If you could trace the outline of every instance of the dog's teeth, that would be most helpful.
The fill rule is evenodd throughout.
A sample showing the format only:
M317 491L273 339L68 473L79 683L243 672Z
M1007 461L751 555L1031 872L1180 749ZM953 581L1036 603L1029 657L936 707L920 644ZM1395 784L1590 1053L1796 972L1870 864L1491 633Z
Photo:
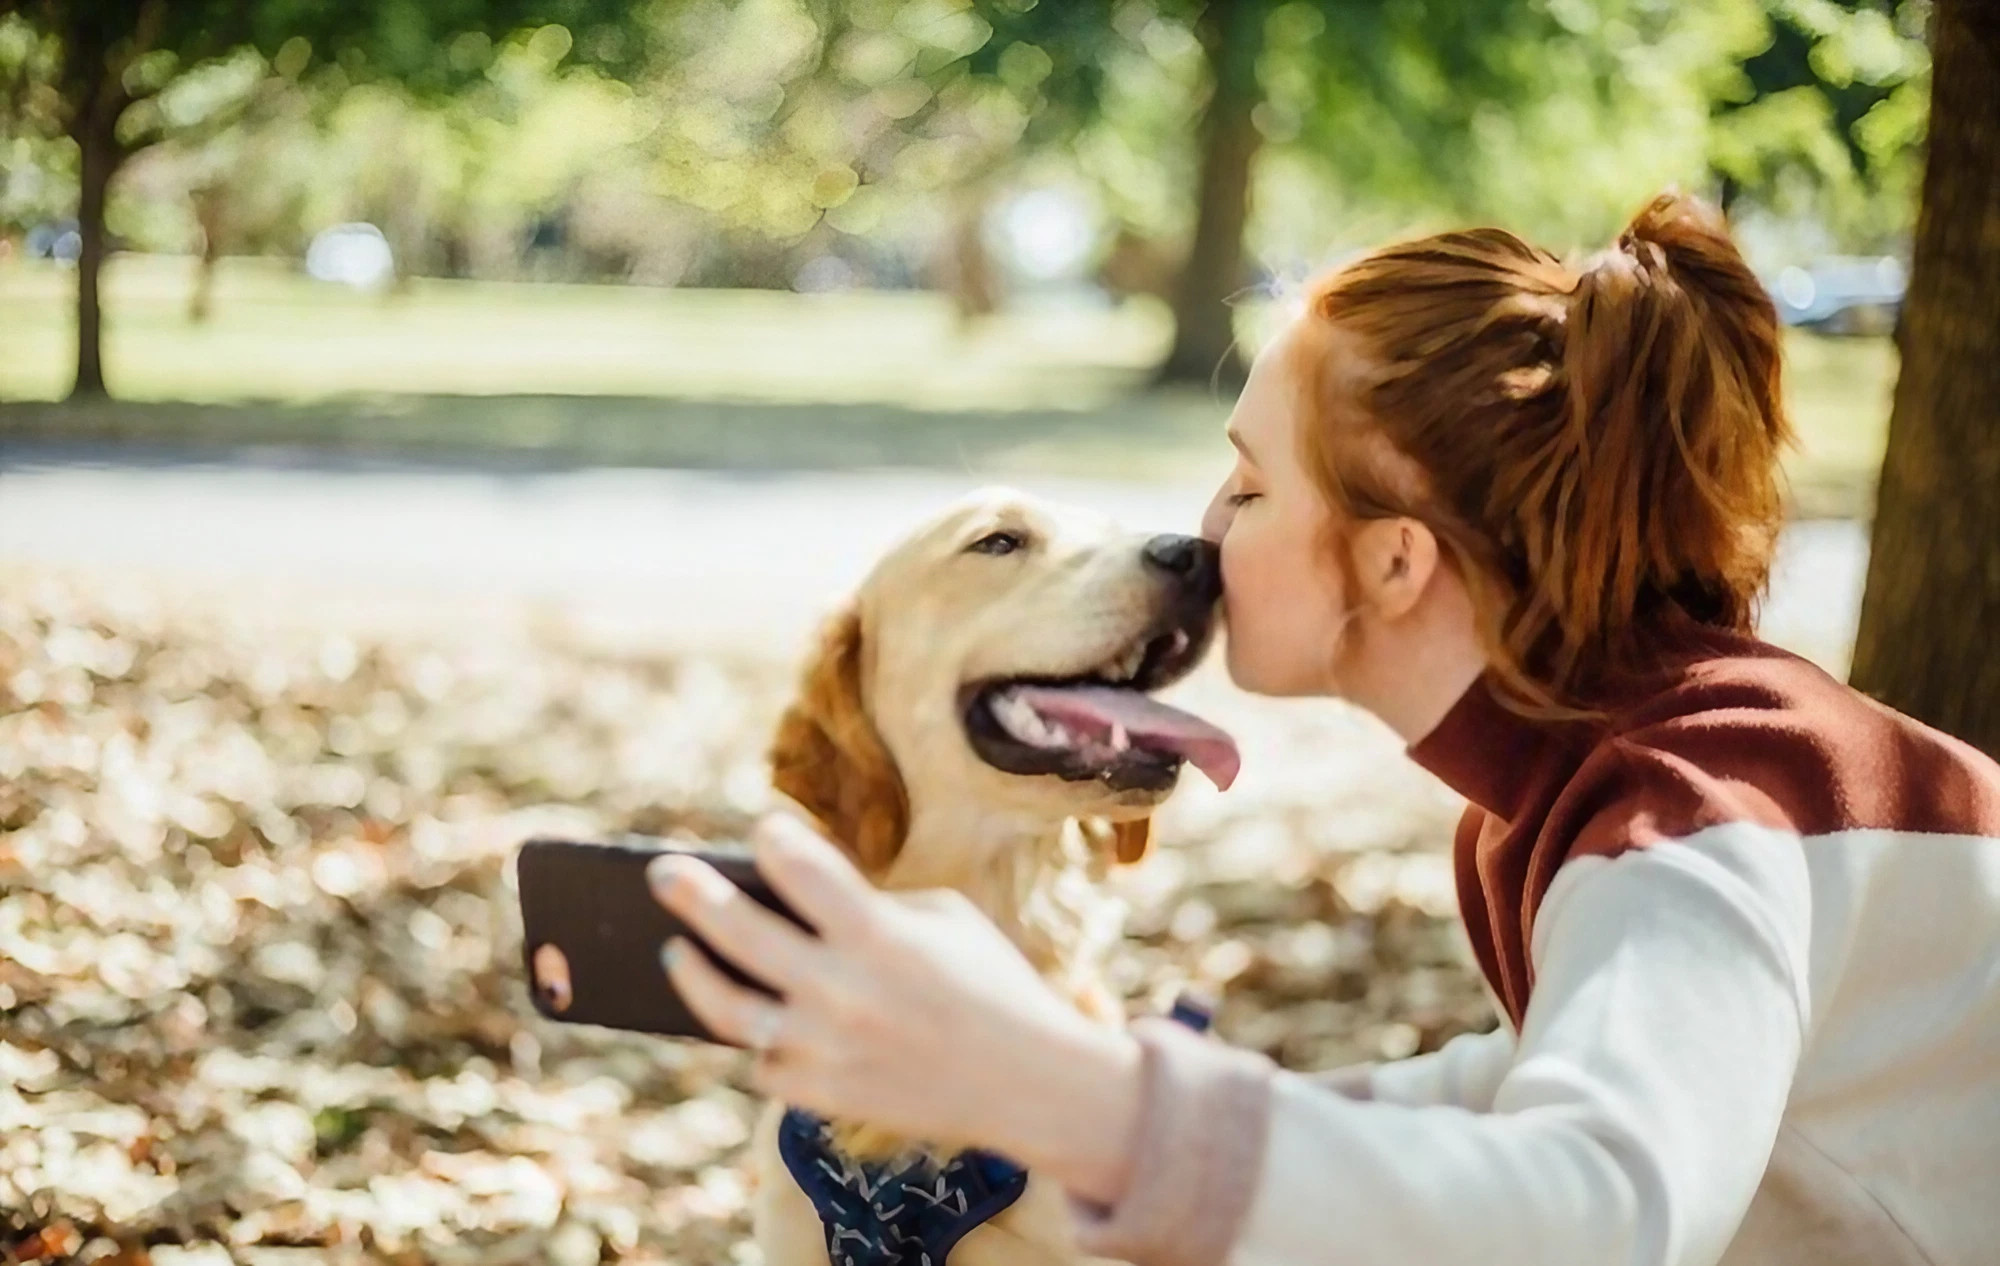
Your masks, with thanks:
M1111 674L1117 681L1128 681L1136 677L1145 660L1146 648L1143 643L1133 647L1112 664Z
M1016 696L1010 695L995 696L990 705L990 709L994 717L1008 732L1025 741L1033 741L1033 734L1041 729L1041 719L1030 706Z
M1129 749L1130 745L1129 737L1122 725L1114 723L1109 736L1109 746L1113 752L1123 752Z
M1177 629L1171 634L1170 647L1170 654L1179 655L1187 649L1190 643L1190 636L1185 630Z
M989 705L990 713L1012 737L1026 744L1042 747L1058 747L1072 745L1073 739L1069 732L1061 726L1046 721L1034 708L1018 697L1010 694L995 696Z

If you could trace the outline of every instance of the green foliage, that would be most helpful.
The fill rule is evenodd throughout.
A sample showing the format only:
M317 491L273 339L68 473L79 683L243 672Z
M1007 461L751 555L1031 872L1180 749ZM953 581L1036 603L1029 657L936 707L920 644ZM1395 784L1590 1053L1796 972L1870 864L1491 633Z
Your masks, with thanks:
M1742 195L1782 215L1817 215L1840 237L1867 247L1889 246L1907 233L1914 218L1922 142L1929 101L1929 59L1925 39L1931 6L1928 0L1765 0L1768 13L1761 47L1742 60L1739 74L1719 92L1710 161Z
M1640 201L1665 184L1697 181L1703 174L1704 73L1746 42L1741 4L1700 0L1670 6L1648 0L1549 0L1546 4L1494 5L1458 0L1444 4L1383 3L1327 21L1286 70L1310 92L1288 94L1282 107L1339 189L1365 190L1368 200L1400 220L1495 219L1541 238L1570 243L1602 241Z
M194 198L227 197L232 249L296 251L313 228L343 217L381 222L416 270L513 276L533 226L557 222L598 271L659 277L748 276L712 261L779 255L873 242L919 253L948 229L939 216L1026 181L1087 189L1108 224L1173 249L1188 236L1216 14L1242 14L1261 139L1249 243L1267 261L1305 260L1424 225L1495 219L1558 245L1599 242L1652 190L1669 183L1722 189L1767 212L1827 222L1836 241L1889 244L1909 223L1927 87L1920 0L1607 0L1251 0L1223 9L1200 0L610 0L263 0L253 3L0 2L0 164L0 223L22 224L60 210L74 179L75 155L59 136L74 108L66 50L89 44L120 65L123 143L152 151L113 197L113 223L140 242L174 248L196 240Z
M392 82L413 93L442 96L476 82L491 71L507 34L528 27L559 48L557 56L628 72L642 63L647 50L634 25L635 6L623 0L227 0L0 0L0 15L12 30L28 30L37 49L34 80L53 93L37 122L72 132L98 118L110 121L117 144L128 153L239 108L265 63L244 59L245 52L256 52L282 78L326 77L335 88L375 81Z
M580 60L624 70L638 65L646 49L632 32L633 5L622 0L254 0L0 0L0 12L14 12L65 44L65 77L77 83L98 71L84 55L97 54L119 68L122 91L134 99L152 95L189 67L249 47L275 58L283 52L295 74L317 64L338 66L350 80L391 79L417 90L447 91L486 70L494 40L522 27L562 26Z
M1560 243L1600 241L1651 192L1669 183L1744 196L1771 213L1823 221L1835 239L1856 247L1887 243L1909 225L1928 86L1923 34L1929 0L1536 0L1512 5L1470 0L1262 0L1226 10L1254 15L1258 126L1265 142L1253 231L1268 253L1311 254L1316 242L1366 240L1416 224L1492 218ZM1076 122L1074 147L1120 219L1155 230L1185 227L1185 217L1159 205L1186 201L1195 123L1207 85L1197 36L1206 15L1226 11L1197 0L1130 0L1114 5L1054 5L992 0L974 7L994 28L993 40L967 65L997 75L1010 40L1030 41L1057 66L1046 131Z
M1127 0L1113 4L983 0L969 7L992 31L987 43L958 64L935 71L995 82L1022 94L1028 79L1009 68L1034 67L1029 137L1039 151L1066 148L1114 218L1150 236L1185 234L1201 110L1211 86L1202 43L1221 40L1223 62L1250 76L1261 99L1254 118L1264 143L1253 232L1268 254L1313 254L1331 237L1351 241L1415 219L1499 218L1529 231L1575 241L1602 236L1645 195L1665 183L1700 181L1706 174L1706 120L1720 74L1755 48L1762 20L1746 0L1541 0L1516 5L1470 0L1259 0L1225 6L1196 0Z
M75 167L74 149L54 139L61 135L62 104L53 84L60 57L58 44L17 15L0 16L0 225L38 222L62 212L74 197Z

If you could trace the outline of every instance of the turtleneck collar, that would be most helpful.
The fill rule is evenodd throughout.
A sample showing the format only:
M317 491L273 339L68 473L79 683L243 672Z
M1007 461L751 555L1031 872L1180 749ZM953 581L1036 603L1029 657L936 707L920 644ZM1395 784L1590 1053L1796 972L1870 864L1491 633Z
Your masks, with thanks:
M1653 630L1647 666L1602 687L1595 703L1602 715L1596 720L1542 720L1525 717L1505 707L1496 690L1496 676L1490 668L1481 674L1429 733L1407 748L1409 756L1473 804L1504 820L1515 820L1553 776L1565 776L1633 704L1664 688L1694 661L1722 650L1757 645L1753 637L1702 625L1673 607L1659 615Z
M1588 749L1587 722L1546 721L1525 717L1507 708L1496 694L1494 674L1489 670L1476 679L1431 731L1408 748L1411 758L1477 807L1507 821L1516 817L1553 767L1580 756Z

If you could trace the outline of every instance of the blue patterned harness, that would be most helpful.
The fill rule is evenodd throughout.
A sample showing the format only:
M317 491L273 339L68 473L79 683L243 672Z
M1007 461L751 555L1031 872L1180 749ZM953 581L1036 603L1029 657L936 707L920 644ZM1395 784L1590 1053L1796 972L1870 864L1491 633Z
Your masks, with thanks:
M834 1149L831 1129L824 1120L795 1107L783 1114L778 1133L778 1150L787 1168L819 1213L832 1266L945 1266L950 1253L963 1237L1016 1202L1027 1188L1027 1170L995 1154L979 1150L962 1151L942 1163L928 1156L888 1163L859 1163ZM1207 1010L1185 998L1176 1002L1170 1017L1201 1032L1209 1026Z

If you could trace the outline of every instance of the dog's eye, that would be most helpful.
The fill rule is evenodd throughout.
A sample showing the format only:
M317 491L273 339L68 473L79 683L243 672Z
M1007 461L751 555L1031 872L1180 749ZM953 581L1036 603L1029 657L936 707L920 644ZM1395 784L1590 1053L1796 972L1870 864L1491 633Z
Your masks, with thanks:
M999 556L1013 553L1027 547L1026 537L1018 533L1005 531L996 531L980 538L967 547L967 552Z

